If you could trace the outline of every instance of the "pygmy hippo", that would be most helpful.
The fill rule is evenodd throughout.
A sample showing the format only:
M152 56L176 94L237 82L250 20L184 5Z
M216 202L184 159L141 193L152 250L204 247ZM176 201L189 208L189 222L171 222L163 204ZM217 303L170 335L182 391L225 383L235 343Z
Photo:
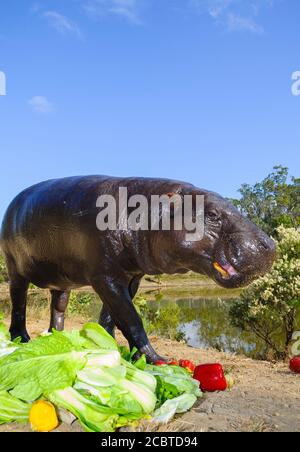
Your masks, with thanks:
M5 215L0 236L9 274L12 305L12 318L10 330L12 339L20 336L24 342L30 340L26 327L26 304L28 287L31 282L41 288L49 288L52 296L50 329L64 330L64 316L71 290L87 285L92 287L104 302L99 322L112 336L116 327L122 331L131 348L135 347L146 356L149 362L155 362L161 359L152 347L144 330L142 322L132 301L138 290L141 279L145 275L185 273L191 271L208 276L225 288L235 288L245 286L271 269L276 251L274 242L261 230L247 219L229 202L217 194L186 183L164 179L136 178L117 178L102 176L83 176L46 181L25 190L13 200ZM118 200L120 187L126 187L129 197L138 194L150 199L151 195L179 195L184 199L185 195L202 195L204 199L204 236L199 241L187 241L186 230L127 230L119 228L115 230L100 230L95 226L98 212L97 201L100 195L110 195Z

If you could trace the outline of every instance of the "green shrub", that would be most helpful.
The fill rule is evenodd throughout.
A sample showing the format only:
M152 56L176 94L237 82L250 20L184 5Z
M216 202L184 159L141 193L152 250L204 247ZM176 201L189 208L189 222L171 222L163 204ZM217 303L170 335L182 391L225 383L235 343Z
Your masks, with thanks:
M73 291L70 296L69 304L68 307L68 311L72 314L87 314L87 310L90 306L91 305L93 300L92 298L92 294L88 293L77 293Z
M292 339L293 333L297 327L296 323L297 311L300 307L300 230L292 228L287 229L281 227L277 229L278 237L278 258L269 274L259 279L243 292L240 299L236 301L230 311L230 317L233 325L247 331L253 332L266 343L268 349L276 359L283 359L287 357L289 345ZM284 336L284 340L280 339Z

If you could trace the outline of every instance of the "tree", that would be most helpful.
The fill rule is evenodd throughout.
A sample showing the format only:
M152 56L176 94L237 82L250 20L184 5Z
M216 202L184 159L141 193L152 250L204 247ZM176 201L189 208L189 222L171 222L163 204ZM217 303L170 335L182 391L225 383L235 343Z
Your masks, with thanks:
M264 340L269 350L273 352L275 358L278 359L286 358L288 354L288 348L294 332L296 328L296 321L297 311L300 307L300 230L293 228L286 229L281 226L277 231L278 258L275 263L271 272L267 275L259 279L243 292L240 299L235 302L230 311L230 317L233 325L247 331L254 332L259 338Z
M276 231L279 226L284 226L287 228L300 228L300 178L290 177L288 168L281 166L275 166L273 172L261 182L252 186L244 183L239 191L242 196L240 200L233 200L233 202L238 209L251 220L263 229L269 235L276 237Z

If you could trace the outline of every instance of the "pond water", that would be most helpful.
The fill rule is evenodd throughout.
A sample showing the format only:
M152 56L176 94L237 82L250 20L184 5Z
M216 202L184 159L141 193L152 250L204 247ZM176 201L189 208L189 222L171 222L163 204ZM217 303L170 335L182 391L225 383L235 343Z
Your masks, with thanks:
M186 341L188 345L197 348L214 348L225 352L243 354L255 359L265 359L267 350L265 343L252 333L244 331L232 326L230 319L229 312L232 305L237 300L237 295L233 298L228 298L227 294L223 296L208 297L182 296L174 298L174 294L171 295L160 293L155 295L147 294L147 303L140 309L148 333L153 333L173 339L182 339ZM283 332L278 331L274 338L276 343L281 345L284 349L284 336ZM297 324L297 329L300 329L300 312L299 312Z
M264 344L253 334L244 332L239 329L232 326L230 322L229 313L230 308L236 299L232 298L225 298L181 297L175 299L166 295L160 294L160 299L150 297L146 307L142 309L142 312L148 332L157 334L174 339L182 339L186 341L188 345L197 348L214 348L224 352L243 354L255 358L260 358L264 356L266 350Z

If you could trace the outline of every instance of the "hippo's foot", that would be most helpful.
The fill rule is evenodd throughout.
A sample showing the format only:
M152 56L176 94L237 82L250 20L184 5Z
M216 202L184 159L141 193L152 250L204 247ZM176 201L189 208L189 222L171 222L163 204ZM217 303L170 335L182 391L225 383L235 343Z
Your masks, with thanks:
M21 342L24 343L28 343L30 341L30 337L26 330L24 331L13 331L11 330L10 332L11 336L11 340L13 341L18 338L21 338Z
M136 360L137 359L143 355L145 355L148 363L150 364L154 364L159 361L164 361L167 365L168 360L166 358L162 357L156 353L156 352L153 348L150 343L140 349L135 356Z

